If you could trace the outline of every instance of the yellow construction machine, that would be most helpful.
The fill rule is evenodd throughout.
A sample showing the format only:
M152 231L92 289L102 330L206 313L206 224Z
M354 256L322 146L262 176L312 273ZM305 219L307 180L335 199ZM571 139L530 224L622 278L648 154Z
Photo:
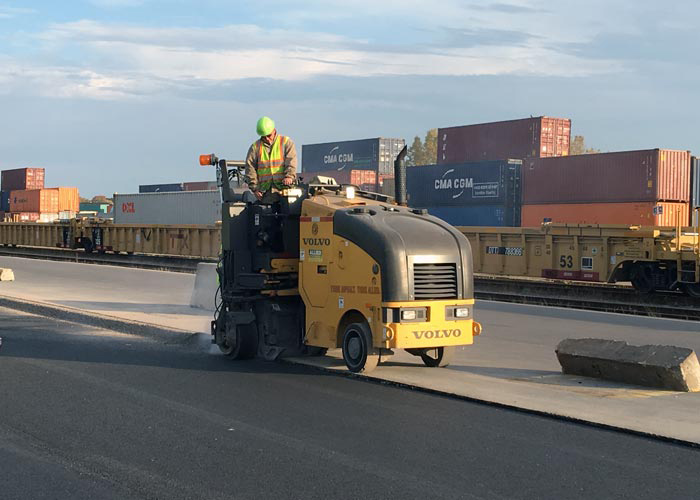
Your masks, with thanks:
M315 180L283 189L272 203L263 204L242 187L242 162L229 162L212 155L201 155L199 164L215 166L222 193L222 251L218 268L219 280L215 316L211 326L213 340L223 353L237 359L259 356L272 360L281 355L321 355L328 349L341 348L346 367L353 372L369 371L398 348L420 357L428 367L447 366L457 346L470 345L482 326L474 320L472 253L467 238L450 225L422 210L406 208L404 150L396 160L396 199L384 195L362 191L351 185L322 184Z

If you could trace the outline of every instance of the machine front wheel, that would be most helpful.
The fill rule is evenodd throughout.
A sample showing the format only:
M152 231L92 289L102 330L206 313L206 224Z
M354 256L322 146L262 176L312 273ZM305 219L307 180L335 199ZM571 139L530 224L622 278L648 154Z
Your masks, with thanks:
M423 349L420 356L426 366L431 367L446 367L451 363L454 357L455 349L454 347L438 347L436 348L431 348Z
M685 293L689 296L693 298L700 298L700 284L698 283L686 283L682 288Z
M373 347L371 333L367 325L362 323L353 323L347 326L343 335L342 350L343 357L347 367L350 371L355 373L372 371L377 366L379 359L379 350Z

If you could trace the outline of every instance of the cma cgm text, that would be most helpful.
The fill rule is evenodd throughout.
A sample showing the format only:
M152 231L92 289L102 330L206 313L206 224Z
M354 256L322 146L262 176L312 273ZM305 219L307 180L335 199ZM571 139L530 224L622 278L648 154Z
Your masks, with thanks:
M340 163L348 163L353 162L353 153L349 153L345 154L330 154L324 156L324 163L327 164L342 162Z
M435 190L454 189L462 189L473 188L473 178L448 178L444 179L435 179Z

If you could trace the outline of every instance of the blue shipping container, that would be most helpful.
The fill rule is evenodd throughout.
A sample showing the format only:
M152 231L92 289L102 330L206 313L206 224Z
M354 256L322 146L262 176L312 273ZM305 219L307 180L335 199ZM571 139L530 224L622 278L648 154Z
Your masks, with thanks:
M185 191L184 183L172 183L170 184L163 184L141 185L139 187L139 193L145 193L168 192L178 192Z
M487 205L451 206L446 206L426 207L430 215L436 216L454 226L478 226L507 227L519 227L521 218L520 213L520 205L515 206L493 205L489 204Z
M0 191L0 211L7 212L9 211L9 196L10 192L8 191Z
M501 205L508 207L521 207L521 171L522 163L519 159L459 164L448 164L408 167L407 172L407 182L408 202L411 207L422 208L442 206L468 206Z

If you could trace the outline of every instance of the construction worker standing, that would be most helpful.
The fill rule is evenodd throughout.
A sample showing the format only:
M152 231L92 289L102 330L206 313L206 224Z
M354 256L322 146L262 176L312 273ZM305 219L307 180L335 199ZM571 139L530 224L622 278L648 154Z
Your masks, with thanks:
M280 198L276 193L285 187L294 184L296 178L297 158L294 142L288 137L279 135L276 130L274 120L264 115L257 122L256 131L260 139L253 143L249 149L246 160L245 178L250 190L254 193L258 200L273 202Z

